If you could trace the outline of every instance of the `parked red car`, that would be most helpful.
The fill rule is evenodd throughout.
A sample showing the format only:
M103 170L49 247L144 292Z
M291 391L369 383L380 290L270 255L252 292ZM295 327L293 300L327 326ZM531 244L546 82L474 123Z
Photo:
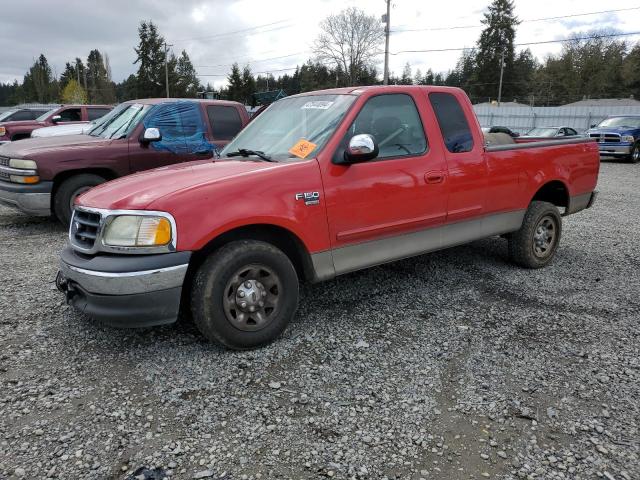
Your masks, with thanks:
M29 138L31 133L34 129L61 124L78 123L85 123L99 118L108 113L114 107L109 105L63 105L49 110L43 113L34 120L25 120L21 121L17 120L4 122L0 122L0 144L23 139Z
M241 103L212 100L165 99L134 100L118 105L105 121L100 123L87 134L37 138L7 144L0 147L0 201L33 215L45 216L54 213L60 221L68 225L74 200L81 193L103 182L132 173L181 162L212 157L215 149L224 147L249 121L245 107Z
M61 253L61 270L57 282L72 306L94 317L118 326L147 326L175 322L180 306L192 312L196 325L206 337L232 348L250 348L275 339L285 328L297 309L299 281L320 281L360 269L496 235L506 236L513 262L528 268L540 268L550 263L558 248L562 226L561 216L578 212L593 204L599 169L598 144L586 138L521 144L511 143L487 147L468 97L460 89L428 86L378 86L347 88L306 93L278 100L256 118L221 152L221 159L171 166L123 178L92 189L77 199L70 231L70 245Z

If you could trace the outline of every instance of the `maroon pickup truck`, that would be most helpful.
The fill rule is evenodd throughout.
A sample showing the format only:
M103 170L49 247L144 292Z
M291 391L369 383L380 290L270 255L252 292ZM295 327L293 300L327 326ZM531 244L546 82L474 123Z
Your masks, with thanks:
M90 121L98 119L111 111L114 106L104 105L63 105L58 107L48 110L34 120L19 120L4 122L0 122L0 144L23 139L30 137L31 132L35 129L49 126L76 123L86 123Z
M63 223L68 224L75 198L81 193L103 182L132 173L186 161L211 158L217 148L223 148L250 120L245 108L241 103L215 100L145 99L126 102L117 106L106 121L100 123L87 134L39 138L10 143L0 146L0 201L32 215L46 216L52 213Z

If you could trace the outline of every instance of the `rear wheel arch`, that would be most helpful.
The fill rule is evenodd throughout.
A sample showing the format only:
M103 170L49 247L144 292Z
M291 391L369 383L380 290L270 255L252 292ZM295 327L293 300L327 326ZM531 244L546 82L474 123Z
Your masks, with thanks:
M545 183L544 185L540 186L530 201L529 204L535 201L546 202L550 203L559 208L569 208L570 197L569 190L564 182L557 180L553 180Z

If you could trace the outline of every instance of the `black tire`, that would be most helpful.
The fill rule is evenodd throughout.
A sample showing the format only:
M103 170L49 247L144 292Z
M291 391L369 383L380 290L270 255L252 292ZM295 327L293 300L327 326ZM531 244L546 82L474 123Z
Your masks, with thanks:
M64 180L56 190L53 199L53 208L55 215L61 223L68 227L70 222L73 202L77 196L90 188L106 182L106 179L98 175L92 174L79 174Z
M560 241L562 226L561 216L556 206L548 202L532 201L527 210L521 228L509 236L509 255L514 262L523 267L532 269L544 267L552 261Z
M640 162L640 141L639 141L634 144L634 145L628 158L630 162L635 164L636 163Z
M269 343L278 337L285 329L297 310L299 285L297 273L289 258L279 249L266 242L251 240L242 240L228 243L211 254L198 269L194 276L191 293L191 308L194 321L201 333L210 340L215 341L231 349L248 349ZM264 307L255 303L264 297L267 303ZM239 296L253 303L249 307ZM257 308L255 313L248 312L249 308ZM252 286L246 290L248 284ZM246 271L250 273L237 273Z

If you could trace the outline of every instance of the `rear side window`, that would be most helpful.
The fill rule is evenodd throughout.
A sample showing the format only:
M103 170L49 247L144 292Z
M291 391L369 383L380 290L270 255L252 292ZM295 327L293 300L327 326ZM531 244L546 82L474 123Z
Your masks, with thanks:
M101 108L88 108L87 111L88 116L88 120L91 121L98 119L105 115L110 111L109 109Z
M436 115L437 119L446 147L449 152L456 153L470 152L473 147L473 139L469 125L461 107L454 95L447 93L430 93L429 98Z
M20 110L15 113L9 117L9 120L16 121L31 120L35 119L34 113L28 110Z
M236 108L229 106L211 105L207 107L207 114L209 122L211 126L213 138L217 140L231 140L242 128L242 122L239 114Z

